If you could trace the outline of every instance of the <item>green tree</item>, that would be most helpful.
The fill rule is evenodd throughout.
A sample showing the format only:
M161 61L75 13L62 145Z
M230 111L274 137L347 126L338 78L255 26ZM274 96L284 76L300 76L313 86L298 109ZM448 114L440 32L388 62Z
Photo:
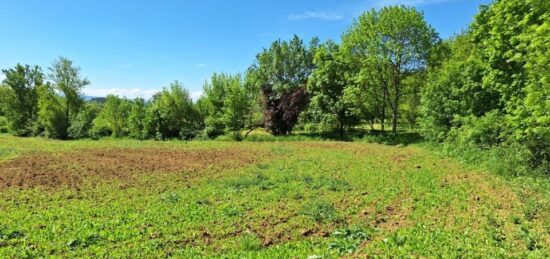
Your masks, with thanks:
M102 132L105 128L111 133L113 137L123 137L126 133L127 123L127 119L130 112L130 105L129 101L123 98L113 95L107 95L105 103L103 108L96 119L93 122L94 127L94 131L98 132Z
M518 126L516 132L517 138L527 143L528 147L534 152L535 156L534 163L546 167L547 173L550 173L550 64L550 36L550 3L546 1L534 1L533 8L536 14L537 25L531 26L527 32L521 38L526 47L527 57L526 68L528 69L527 76L527 84L525 89L526 95L522 107L516 112L515 121ZM518 118L526 118L519 121L524 123L518 123Z
M328 41L320 46L315 55L314 62L316 68L313 72L308 83L308 90L311 95L311 101L308 110L312 117L317 122L329 124L333 128L337 128L341 138L344 136L346 127L360 122L351 106L353 103L344 97L346 88L352 84L349 79L349 73L351 69L345 57L340 52L340 47L332 41Z
M163 140L171 138L190 139L194 138L198 133L200 122L198 121L199 117L189 93L183 87L179 82L175 81L169 88L165 88L160 92L154 95L150 103L147 108L145 122L146 133L147 132L156 139Z
M453 128L457 128L462 126L460 117L474 116L479 117L499 107L499 96L496 92L483 88L482 82L485 66L478 57L475 46L469 34L463 34L452 39L447 43L452 53L448 60L443 61L442 65L430 71L428 81L422 93L422 111L423 115L421 122L425 136L432 140L442 141L446 140L448 132Z
M249 100L245 89L242 83L242 80L239 74L238 80L233 80L232 84L227 88L227 95L225 99L222 110L223 113L222 120L224 124L226 132L231 133L235 139L240 140L241 138L241 130L245 127L246 121L247 109L249 106Z
M68 129L68 136L73 139L77 139L84 138L93 137L92 134L93 122L101 111L101 106L96 102L86 102L74 119L71 121L71 125Z
M204 96L197 102L197 106L202 110L201 113L204 113L206 130L207 135L212 138L227 133L231 134L236 140L241 138L241 132L245 127L249 128L253 128L252 124L255 119L253 113L257 111L257 103L258 90L245 82L244 78L239 74L234 75L220 74L214 74L209 82L205 83L204 88ZM255 121L256 128L258 123Z
M546 164L547 171L550 172L550 120L548 100L550 93L548 49L550 49L550 41L548 36L550 31L550 2L540 0L528 0L524 1L516 0L504 1L500 0L487 7L477 16L472 28L472 32L480 49L480 56L486 67L483 83L485 88L498 92L500 96L501 111L506 119L507 125L513 132L513 139L528 146L534 156L533 163L538 164Z
M274 134L289 134L296 122L299 115L307 102L307 94L304 94L308 79L314 68L313 61L314 54L318 46L319 42L317 38L312 39L308 47L299 37L295 36L289 41L282 41L280 40L273 42L269 49L264 49L261 53L257 55L256 60L249 70L249 80L256 88L262 91L264 102L264 118L266 127Z
M402 6L383 7L378 11L374 9L361 15L355 23L346 33L343 37L343 44L348 53L348 57L360 68L356 80L365 85L365 88L379 88L371 91L383 97L372 98L380 101L383 122L385 116L386 104L390 109L392 116L392 133L396 133L402 99L405 93L403 81L409 76L425 69L427 64L432 47L438 42L438 37L434 30L425 20L422 13L418 12L415 8Z
M27 136L32 135L36 124L38 112L38 95L37 90L43 83L43 74L39 66L32 67L28 65L25 66L17 64L13 69L2 70L5 76L3 83L9 88L4 91L2 101L5 106L5 112L9 122L11 130L15 135L22 136Z
M210 81L205 82L203 87L204 95L204 106L207 110L205 120L206 132L209 137L213 138L218 136L224 134L225 126L223 119L223 109L228 90L235 80L241 80L235 76L224 74L216 74L216 73L211 76Z
M245 115L245 125L244 127L247 131L244 137L246 137L253 131L258 128L263 126L263 122L264 118L262 113L263 109L262 97L261 93L260 88L255 82L254 76L254 72L250 69L248 69L245 74L244 79L244 86L247 98L247 105Z
M146 139L145 126L145 121L147 105L143 98L135 98L131 104L130 111L128 118L128 133L130 137L138 139Z
M81 89L90 83L88 79L80 77L80 68L74 65L72 61L63 57L59 57L52 65L49 69L50 71L49 78L53 81L55 89L63 95L64 110L66 121L67 119L66 125L70 127L70 122L78 113L83 106L84 102L81 96ZM63 138L67 136L60 136Z
M53 86L48 83L38 88L39 101L38 106L39 110L38 115L40 127L42 128L46 137L53 138L65 138L68 134L67 130L68 128L68 122L64 108L65 99L55 93Z

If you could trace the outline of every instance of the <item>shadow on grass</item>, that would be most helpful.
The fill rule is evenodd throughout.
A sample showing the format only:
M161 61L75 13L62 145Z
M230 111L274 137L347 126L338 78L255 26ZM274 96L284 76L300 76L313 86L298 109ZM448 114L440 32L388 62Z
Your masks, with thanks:
M243 141L256 142L266 142L289 141L333 141L356 142L365 142L378 143L388 145L408 145L424 141L422 137L418 132L406 132L404 131L394 135L388 132L359 130L354 130L346 133L346 135L342 137L338 132L318 132L312 133L298 132L288 136L258 135L250 135Z

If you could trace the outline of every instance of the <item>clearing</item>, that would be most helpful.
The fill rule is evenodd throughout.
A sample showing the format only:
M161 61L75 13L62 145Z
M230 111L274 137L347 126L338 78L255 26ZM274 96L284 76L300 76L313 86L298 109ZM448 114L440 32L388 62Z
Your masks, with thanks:
M59 141L36 138L18 138L0 135L0 257L198 257L221 256L225 257L304 258L315 255L325 258L344 256L357 257L388 255L459 257L550 257L550 179L508 178L470 168L415 145L406 147L390 146L372 143L318 142L311 141L250 143L222 142L164 142L121 140L79 141Z

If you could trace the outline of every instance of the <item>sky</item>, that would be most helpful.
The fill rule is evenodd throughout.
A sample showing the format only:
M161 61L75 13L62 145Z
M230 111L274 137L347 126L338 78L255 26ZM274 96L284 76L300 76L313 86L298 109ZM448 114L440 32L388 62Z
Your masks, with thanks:
M244 72L254 61L255 55L278 39L288 39L295 34L307 41L317 35L322 41L330 39L338 42L342 34L363 11L388 5L400 4L414 6L423 12L426 19L444 39L462 31L471 23L481 4L490 4L489 0L274 0L95 0L0 0L0 69L12 68L17 63L41 66L45 72L56 58L63 56L73 60L81 69L81 73L92 82L84 90L84 94L90 96L104 96L111 93L130 98L139 97L147 98L175 80L181 81L195 99L200 96L203 83L215 72L235 73Z

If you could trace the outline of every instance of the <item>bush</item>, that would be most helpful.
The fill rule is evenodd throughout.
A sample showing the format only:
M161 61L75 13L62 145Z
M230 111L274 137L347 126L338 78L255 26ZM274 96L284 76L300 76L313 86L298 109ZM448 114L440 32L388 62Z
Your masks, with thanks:
M91 130L93 126L93 121L97 116L99 109L96 105L91 104L81 109L77 116L76 116L71 120L71 124L68 130L68 134L70 138L78 139L81 138L87 138L91 136Z
M9 123L6 117L0 116L0 133L8 133L9 131Z
M459 145L465 145L467 146L471 144L481 147L483 149L488 149L504 142L507 138L507 134L505 128L504 118L498 111L492 111L480 117L471 116L461 117L455 119L461 127L451 129L447 138L447 142L456 143Z

